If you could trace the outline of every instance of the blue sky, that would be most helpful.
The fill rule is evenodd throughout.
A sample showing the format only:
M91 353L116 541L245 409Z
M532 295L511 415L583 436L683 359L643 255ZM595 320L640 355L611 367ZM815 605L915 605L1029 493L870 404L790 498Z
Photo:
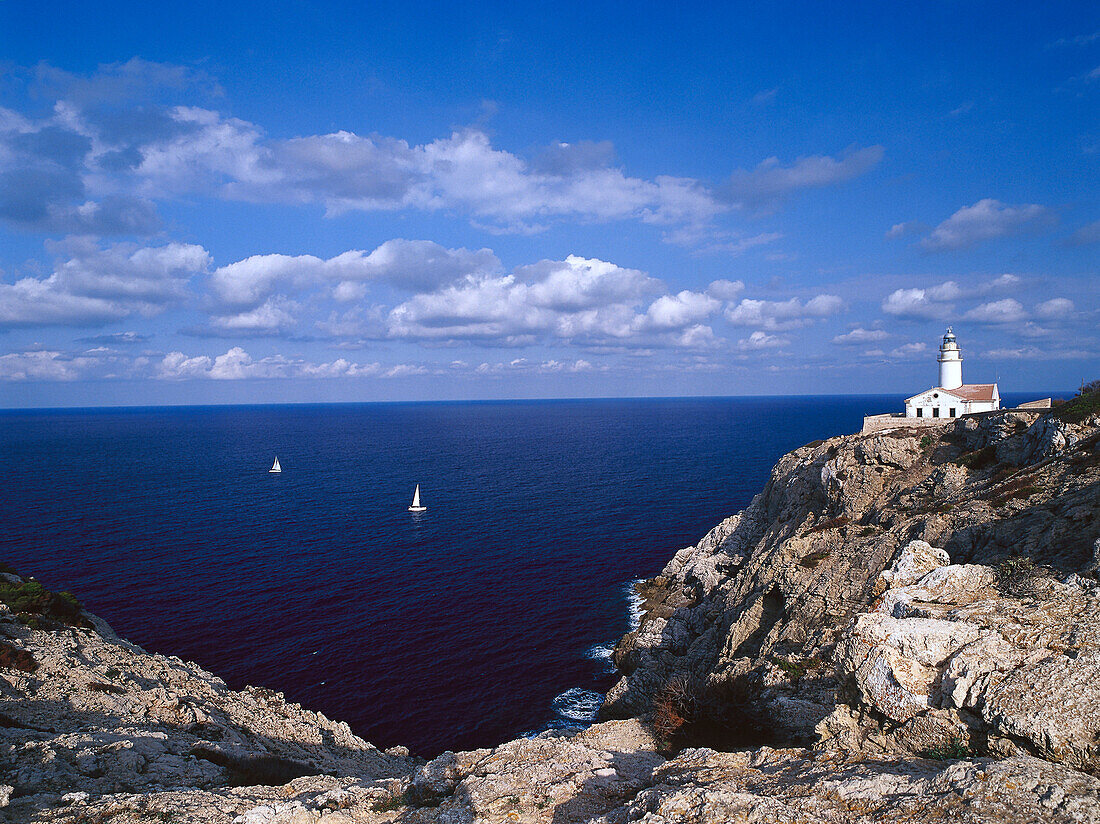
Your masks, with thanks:
M224 4L42 3L0 0L0 406L708 394L916 392L935 380L935 346L947 323L958 332L968 381L1000 379L1003 391L1070 389L1100 372L1100 184L1100 9L1093 3L846 4L843 13L825 4L456 4L273 2Z

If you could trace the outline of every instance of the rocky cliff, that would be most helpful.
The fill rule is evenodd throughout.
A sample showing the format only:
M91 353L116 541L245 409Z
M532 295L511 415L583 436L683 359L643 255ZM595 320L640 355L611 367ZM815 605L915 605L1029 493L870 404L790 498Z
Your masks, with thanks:
M642 584L644 619L615 651L622 677L606 698L604 721L585 730L557 731L423 762L399 748L381 753L346 727L257 688L235 692L196 665L148 653L126 642L69 598L50 595L28 579L2 572L6 606L0 608L0 814L10 821L111 822L187 821L262 824L325 822L617 822L822 821L1100 821L1100 669L1100 418L1068 424L1052 416L1008 412L964 419L939 429L895 430L810 444L783 457L751 505L675 556L658 577Z

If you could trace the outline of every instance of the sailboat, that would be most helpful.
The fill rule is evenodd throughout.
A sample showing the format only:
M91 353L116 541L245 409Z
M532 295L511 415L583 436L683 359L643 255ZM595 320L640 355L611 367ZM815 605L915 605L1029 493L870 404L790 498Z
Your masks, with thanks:
M272 473L281 473L281 468L278 457L276 456L273 464L269 472Z
M419 484L417 484L415 488L412 505L408 507L408 512L418 513L426 511L427 507L420 504L420 493Z

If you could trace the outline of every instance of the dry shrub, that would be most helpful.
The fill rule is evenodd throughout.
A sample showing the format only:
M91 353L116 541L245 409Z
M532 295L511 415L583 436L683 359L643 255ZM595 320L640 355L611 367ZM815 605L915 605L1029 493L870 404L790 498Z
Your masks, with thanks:
M19 670L28 673L32 673L36 670L38 665L32 654L28 651L14 646L4 641L0 641L0 667Z

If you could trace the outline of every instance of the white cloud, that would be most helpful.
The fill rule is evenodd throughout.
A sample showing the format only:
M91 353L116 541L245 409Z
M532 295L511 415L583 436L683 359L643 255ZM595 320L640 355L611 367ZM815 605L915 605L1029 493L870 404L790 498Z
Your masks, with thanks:
M963 319L986 324L1015 323L1025 320L1027 315L1022 305L1016 300L1009 298L981 304L966 313Z
M1035 314L1040 318L1047 320L1051 320L1062 319L1068 316L1074 311L1075 307L1074 303L1070 300L1065 298L1053 298L1036 305L1035 310Z
M688 291L657 297L644 312L637 311L647 296L660 292L663 284L642 272L595 259L568 256L565 261L545 261L516 269L513 274L473 277L431 293L417 295L394 308L388 317L389 337L439 341L470 340L522 346L541 338L567 340L587 344L637 345L641 343L683 346L700 344L707 334L695 326L720 306L713 297Z
M70 381L80 377L79 363L75 363L58 351L37 350L7 354L0 356L0 379L17 381L30 380L47 380Z
M217 268L212 277L212 286L217 296L226 303L245 306L258 304L277 292L299 290L335 282L338 300L351 300L360 289L355 285L366 281L383 281L409 291L430 290L464 277L497 270L500 262L490 250L447 249L433 242L395 239L385 242L371 252L351 250L326 260L310 255L289 256L280 254L257 255Z
M1045 207L1037 204L1006 205L994 199L985 198L970 206L961 208L934 229L921 243L922 247L930 251L939 251L965 249L987 240L1015 235L1039 223L1046 223L1053 220L1053 213Z
M717 299L727 301L734 300L745 290L745 285L741 280L732 281L725 279L721 279L713 281L709 284L706 290L707 294Z
M902 345L889 352L891 357L901 359L911 359L918 355L922 355L927 349L927 344L920 342L915 342Z
M861 345L873 342L884 340L889 337L888 333L880 329L873 329L869 330L862 327L857 327L848 332L834 337L833 343L844 345Z
M419 365L401 364L385 367L378 363L359 364L340 358L330 362L318 363L277 355L255 359L241 347L232 347L226 352L213 358L203 355L190 357L179 351L167 354L156 367L155 376L165 380L205 379L231 381L235 380L305 378L312 379L392 377L427 373L427 369Z
M1003 274L994 279L965 287L952 280L924 288L904 288L893 291L882 303L883 312L898 317L916 319L947 319L955 314L955 301L1016 289L1022 282L1022 278L1012 274Z
M1086 245L1100 243L1100 220L1097 220L1083 226L1076 230L1069 240L1072 245Z
M739 170L733 173L723 189L723 194L736 204L755 209L771 209L787 195L800 190L825 187L847 181L866 173L880 162L884 153L883 147L877 145L858 149L851 147L839 158L820 155L801 157L789 166L783 166L777 157L767 158L751 170Z
M705 319L717 311L721 304L718 300L705 294L685 290L675 295L666 295L659 298L650 305L646 311L646 324L650 329L663 330L681 329Z
M143 247L130 244L118 244L102 247L89 238L71 238L61 243L51 243L47 246L55 255L64 256L48 278L22 278L13 284L0 284L0 326L36 326L57 325L94 326L134 314L153 315L185 297L188 281L209 267L209 254L201 246L173 243L160 247Z
M274 297L257 307L237 314L212 317L210 326L217 331L244 335L276 335L293 328L297 323L294 313L299 307L295 303L284 298Z
M743 351L756 351L783 347L790 344L790 339L781 336L771 335L759 330L751 333L749 337L740 339L737 344L738 348Z
M804 303L797 298L792 298L786 301L772 301L749 299L743 299L737 304L727 308L725 316L733 324L760 328L769 331L779 331L793 329L810 323L817 319L837 314L843 309L844 303L837 295L820 294Z

